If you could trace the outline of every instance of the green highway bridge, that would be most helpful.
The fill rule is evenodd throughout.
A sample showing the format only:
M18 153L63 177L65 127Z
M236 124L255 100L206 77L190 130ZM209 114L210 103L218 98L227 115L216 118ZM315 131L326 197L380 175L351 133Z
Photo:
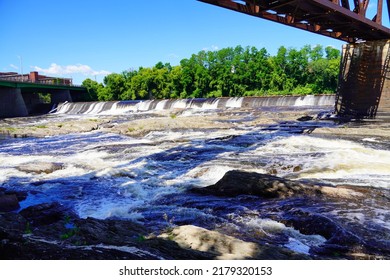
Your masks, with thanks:
M70 102L75 101L79 101L84 93L86 92L86 88L73 85L71 79L58 78L54 77L48 77L40 75L36 72L32 72L29 74L22 75L11 72L6 73L0 73L0 118L13 117L20 117L42 113L46 113L56 104L67 101Z

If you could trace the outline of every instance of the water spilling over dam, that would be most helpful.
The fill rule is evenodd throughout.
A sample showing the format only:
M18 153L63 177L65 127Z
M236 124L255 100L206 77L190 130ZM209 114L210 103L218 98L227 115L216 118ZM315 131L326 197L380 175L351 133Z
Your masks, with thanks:
M241 108L256 108L282 106L282 107L295 106L333 106L335 102L335 95L308 95L306 96L291 96L259 97L240 97L226 98L198 99L157 100L135 101L100 102L91 102L65 103L59 104L56 113L61 114L120 114L136 112L143 112L153 110L191 109L218 109Z

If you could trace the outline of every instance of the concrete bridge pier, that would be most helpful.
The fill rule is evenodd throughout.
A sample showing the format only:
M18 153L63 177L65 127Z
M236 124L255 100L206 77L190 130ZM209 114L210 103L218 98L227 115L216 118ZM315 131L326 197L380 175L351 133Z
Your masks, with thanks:
M343 116L361 119L368 118L386 118L390 117L390 44L390 40L380 40L376 41L369 41L362 43L348 44L343 46L341 64L340 63L339 86L336 101L336 111L338 115Z
M25 104L20 88L0 88L0 118L9 117L23 117L28 115L28 111Z
M72 98L71 95L70 90L64 89L57 89L55 90L51 90L51 102L52 104L56 104L61 103L66 101L71 102L72 102Z

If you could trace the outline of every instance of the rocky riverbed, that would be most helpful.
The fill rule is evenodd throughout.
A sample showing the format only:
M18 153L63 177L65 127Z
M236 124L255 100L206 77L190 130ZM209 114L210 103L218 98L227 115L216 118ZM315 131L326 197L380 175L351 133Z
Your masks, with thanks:
M282 110L254 110L236 108L224 111L219 110L205 111L171 110L128 115L95 116L56 115L0 120L0 226L0 258L5 259L390 259L390 190L386 164L390 159L388 152L390 140L389 125L386 121L345 122L318 119L319 108L293 108ZM355 158L368 155L364 160L373 169L364 170L364 162L357 166ZM344 150L346 154L333 161Z

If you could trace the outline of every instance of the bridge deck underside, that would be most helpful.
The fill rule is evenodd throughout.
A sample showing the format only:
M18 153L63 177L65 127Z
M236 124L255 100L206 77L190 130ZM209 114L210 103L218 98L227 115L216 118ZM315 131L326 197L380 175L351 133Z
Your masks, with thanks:
M245 0L240 1L234 0L199 0L199 1L211 4L254 16L273 21L315 33L342 40L348 42L356 42L360 40L368 41L386 39L390 39L390 29L377 22L377 20L372 20L367 18L363 15L356 13L329 0L308 0L304 1L296 0L275 0L271 1L257 0Z

